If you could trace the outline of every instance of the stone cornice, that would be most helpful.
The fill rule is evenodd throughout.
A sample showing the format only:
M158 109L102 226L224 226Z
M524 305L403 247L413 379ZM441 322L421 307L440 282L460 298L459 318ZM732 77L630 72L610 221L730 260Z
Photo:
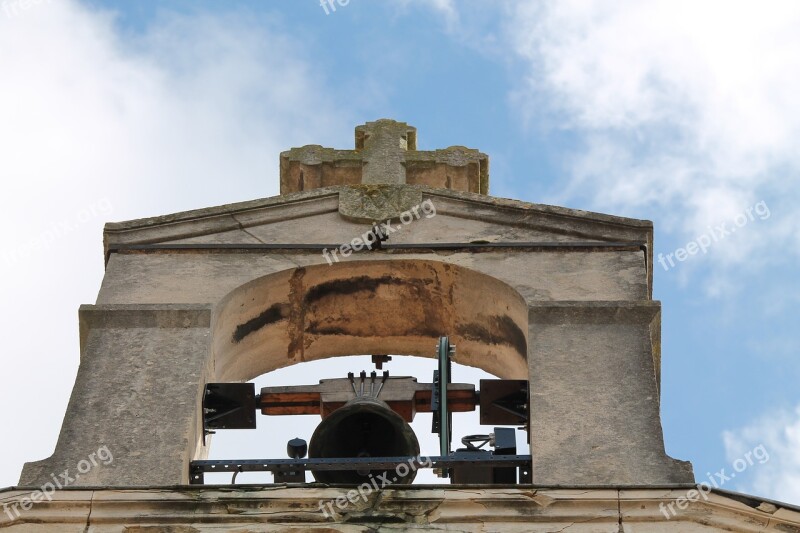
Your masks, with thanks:
M342 207L339 196L343 192L357 191L365 186L334 186L262 199L124 222L106 223L104 231L104 257L108 257L109 251L119 245L156 244L225 233L236 234L245 242L258 243L248 232L247 228L340 211ZM439 214L497 224L548 232L560 239L605 242L641 242L647 246L648 287L652 295L653 245L653 225L651 221L636 219L509 199L492 197L476 193L454 191L417 185L400 185L394 187L413 191L434 202Z
M343 190L359 186L341 185L247 201L153 217L119 222L110 222L105 225L105 233L111 233L190 221L223 215L232 215L254 210L324 198L337 195ZM482 195L482 194L433 188L422 185L405 185L405 187L421 190L426 196L459 199L489 207L535 211L543 214L584 220L616 226L621 226L652 231L653 226L652 221L618 216L557 206L527 202L520 200Z
M335 500L347 495L348 488L308 486L227 486L181 487L153 489L112 488L98 489L68 489L55 492L51 501L44 500L22 509L18 518L11 522L7 513L0 513L0 529L27 524L37 532L62 531L65 525L106 527L123 526L138 530L158 530L209 531L234 527L238 530L264 530L268 527L304 530L323 527L328 531L367 531L376 526L403 531L415 529L473 531L541 531L610 532L646 530L664 532L706 531L710 528L743 532L800 531L800 509L780 503L716 490L691 502L678 504L695 487L688 485L659 488L572 488L425 486L374 491L363 499L357 495L338 508ZM9 489L2 492L2 500L13 515L13 506L31 494L29 490ZM319 509L332 502L327 516Z

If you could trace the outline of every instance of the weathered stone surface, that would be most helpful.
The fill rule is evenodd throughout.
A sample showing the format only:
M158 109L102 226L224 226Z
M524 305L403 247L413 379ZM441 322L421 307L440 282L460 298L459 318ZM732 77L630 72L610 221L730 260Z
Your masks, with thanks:
M418 151L406 153L406 183L414 185L421 185L458 191L467 191L488 194L489 182L489 166L488 157L477 150L459 146L453 146L448 148L431 151Z
M339 213L344 217L355 222L362 222L366 223L379 222L392 219L396 221L401 214L422 203L422 194L420 190L401 186L383 185L361 185L349 188L341 192L339 198Z
M735 531L744 533L797 531L800 527L800 512L795 508L779 504L774 515L741 503L727 494L713 492L679 510L674 503L692 490L692 486L636 490L547 488L459 487L413 487L401 489L387 488L360 496L355 492L347 502L348 489L305 486L268 488L249 488L113 489L86 491L63 490L56 493L52 502L44 501L36 504L13 521L0 512L0 529L14 533L20 532L149 533L302 531L370 533L374 532L433 531L539 533L567 532L580 533L681 533ZM13 505L30 494L24 491L4 491L3 502ZM670 505L676 514L662 512Z
M530 306L529 331L529 357L531 400L531 450L533 458L533 477L536 482L548 485L596 484L609 485L652 485L662 483L684 483L693 481L691 464L667 457L664 451L659 412L659 399L652 345L660 340L651 338L650 323L661 318L659 302L553 302Z
M325 243L338 245L360 236L371 228L371 223L355 223L338 215L339 197L349 187L330 187L306 192L134 221L107 224L104 235L106 256L124 246L151 244L234 244ZM391 234L389 242L409 243L452 242L619 242L644 243L645 249L646 283L649 297L652 293L652 245L653 229L650 221L625 218L558 207L417 186L406 186L423 192L423 201L431 201L437 213L432 219L423 216Z
M492 277L446 263L392 259L298 268L257 279L232 292L216 306L213 334L214 368L220 381L252 378L290 363L356 353L398 353L430 357L438 336L448 333L459 347L456 361L481 368L503 377L523 379L527 376L527 304L514 289Z
M429 344L441 333L456 336L467 362L506 377L525 377L528 372L518 368L518 361L527 358L536 383L565 381L579 349L556 357L564 327L582 329L558 307L547 308L545 315L556 317L554 326L521 327L517 341L493 339L503 329L489 323L493 318L467 319L460 309L485 308L485 294L502 304L498 290L478 281L448 282L445 270L470 274L459 278L496 280L529 306L545 302L574 302L574 310L595 300L613 308L617 302L646 302L650 296L648 254L637 243L652 242L651 223L406 185L393 187L412 197L431 201L436 207L435 217L421 217L393 232L389 242L398 245L434 242L549 243L632 241L631 245L617 249L589 248L482 248L467 250L401 249L355 253L329 266L319 249L236 250L253 242L292 245L333 241L332 246L361 235L372 227L343 219L339 212L350 188L322 189L288 197L110 226L105 237L110 255L97 308L86 307L80 317L86 369L82 367L56 454L51 459L27 466L23 478L31 482L71 461L80 460L83 448L138 439L164 451L158 461L144 455L128 457L126 469L110 472L96 483L169 484L184 482L190 460L205 455L198 429L198 405L186 405L187 398L200 398L203 382L246 379L284 365L337 354L368 353L387 346L399 353L430 356ZM551 409L534 388L534 448L553 465L536 470L542 481L561 482L571 455L555 453L561 441L559 413L581 420L575 426L590 431L613 419L616 436L587 455L588 440L576 439L568 449L579 457L573 479L583 483L664 482L687 479L687 471L664 456L658 417L658 342L637 342L644 337L657 339L656 320L630 326L621 314L612 312L609 326L597 326L597 337L622 345L633 342L629 350L599 352L597 362L617 360L628 368L628 380L642 380L651 390L631 388L630 393L647 392L640 410L633 397L618 405L604 403L620 390L618 373L600 371L583 390L586 404L611 406L608 412ZM112 394L108 386L93 380L114 381L112 374L135 375L140 371L140 337L159 340L160 346L145 344L147 350L177 353L187 350L187 338L168 334L185 323L153 318L132 305L178 304L177 317L213 311L213 327L203 328L192 318L188 324L196 333L191 357L182 361L181 372L191 377L184 386L130 389L129 404L180 405L171 415L174 435L162 429L147 435L144 428L164 425L157 407L141 411L136 419L105 427L84 407ZM272 304L291 310L289 292L301 286L289 281L303 271L303 291L343 273L356 279L363 269L376 283L377 294L394 295L405 311L418 308L426 326L441 326L419 335L408 334L411 326L391 319L406 315L390 306L359 303L357 290L326 312L302 303L284 319L236 345L221 323L233 327L256 318ZM373 318L385 315L385 334L369 336L345 325L362 319L341 314L347 301ZM233 249L124 250L119 247L153 243L232 245ZM452 308L442 304L442 297L460 293L462 285L480 292ZM404 265L419 264L437 277L415 274L395 284L379 280L396 280ZM112 357L116 366L105 375L91 370L90 362ZM654 433L640 438L636 454L620 435L645 430ZM113 334L119 341L112 351L88 341L93 336L106 339ZM423 312L426 307L448 312L448 319L437 322ZM516 360L502 351L521 342L524 358ZM236 294L251 295L239 307L226 307ZM261 358L266 345L278 360ZM163 361L160 375L170 375L169 361ZM269 290L256 297L255 288L261 282ZM332 323L315 324L316 315ZM356 288L369 296L366 283ZM490 341L473 342L467 334ZM83 388L96 388L96 393L78 392ZM553 340L540 342L553 330ZM632 473L643 468L638 482Z
M22 480L33 485L45 481L50 473L69 468L102 445L114 453L114 464L91 470L75 485L167 486L187 482L189 461L206 455L200 428L200 399L206 382L246 380L286 365L352 353L387 353L432 356L431 347L438 335L449 334L458 344L457 360L508 378L530 379L533 467L535 483L644 486L692 480L690 465L665 456L659 415L660 311L652 300L652 222L487 197L488 163L484 155L463 146L429 152L416 151L415 129L395 121L377 121L358 128L355 151L339 151L313 146L290 150L282 155L282 187L298 192L279 197L106 226L107 271L96 304L81 310L82 362L57 447L51 459L26 465ZM388 248L350 253L338 245L363 237L375 220L395 219L401 212L425 203L436 209L410 221L391 220Z
M406 183L406 175L404 166L406 150L416 150L416 129L404 123L386 119L370 122L356 128L356 149L363 154L364 166L362 176L362 183L367 185L380 184L393 184L398 185Z
M83 308L81 313L82 333L81 364L54 455L45 460L25 464L19 484L34 486L49 482L53 476L66 471L75 473L80 463L104 446L113 458L111 462L100 461L87 472L73 478L72 486L112 485L116 484L141 485L163 484L169 479L175 484L188 482L187 463L193 456L201 432L198 426L198 408L205 379L209 345L210 309L202 306L161 305L157 306L112 306L105 309Z
M787 532L800 531L800 514L798 508L775 502L766 504L775 506L777 511L773 513L763 511L759 508L764 504L760 499L751 497L743 498L739 495L725 491L699 491L696 486L689 485L683 488L673 488L660 491L653 489L628 489L620 491L620 514L625 533L675 532L690 531L705 532L730 531L780 531ZM752 500L752 506L742 503L743 499ZM776 517L777 513L782 513L780 517Z
M8 489L0 491L0 530L16 533L38 533L44 531L50 531L62 533L85 533L91 510L92 490L59 490L51 491L51 486L37 487L30 490Z
M401 185L405 184L422 185L459 191L488 194L488 157L477 150L459 146L431 151L417 151L416 146L416 129L402 122L386 119L382 119L356 127L355 136L355 150L338 150L315 145L293 148L281 154L280 171L281 194L285 194L305 191L336 185Z
M344 265L365 261L384 261L389 259L443 262L490 275L514 287L526 301L593 301L635 300L646 297L648 289L643 274L646 270L643 253L638 251L595 253L584 251L556 251L546 252L503 249L478 252L391 251L356 253L331 263ZM263 276L295 268L327 264L320 251L277 250L260 253L221 252L202 254L196 252L126 253L113 254L109 260L104 281L97 300L97 304L143 304L167 301L183 304L215 303L240 286Z

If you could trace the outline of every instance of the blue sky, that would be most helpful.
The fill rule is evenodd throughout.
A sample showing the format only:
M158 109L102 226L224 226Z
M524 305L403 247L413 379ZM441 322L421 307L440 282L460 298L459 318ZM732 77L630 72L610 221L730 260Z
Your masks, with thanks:
M800 5L795 2L563 1L400 0L389 2L350 0L327 14L316 0L258 2L49 0L28 3L0 0L0 172L3 188L2 320L8 338L0 378L6 428L16 437L3 440L0 486L14 485L23 462L51 454L78 364L77 306L94 301L102 275L102 223L277 195L278 152L308 143L350 148L355 124L386 116L416 125L421 150L463 144L490 154L492 195L654 220L656 254L675 254L724 227L734 231L667 269L655 263L655 298L663 303L662 416L668 454L693 461L699 481L761 444L770 452L769 462L754 465L725 487L800 504L800 397L798 243L800 95Z

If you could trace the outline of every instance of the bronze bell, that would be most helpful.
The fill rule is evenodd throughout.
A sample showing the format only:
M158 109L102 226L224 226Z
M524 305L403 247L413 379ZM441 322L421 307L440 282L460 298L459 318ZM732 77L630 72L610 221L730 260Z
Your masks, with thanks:
M411 427L383 401L370 396L360 396L350 400L323 420L313 433L309 445L309 457L314 458L395 457L402 456L418 456L420 452L419 443ZM370 481L369 476L385 475L386 469L371 470L312 471L315 479L320 482L332 484L360 484ZM392 483L411 484L416 474L415 469L408 469L407 475L401 476L391 469L386 476Z

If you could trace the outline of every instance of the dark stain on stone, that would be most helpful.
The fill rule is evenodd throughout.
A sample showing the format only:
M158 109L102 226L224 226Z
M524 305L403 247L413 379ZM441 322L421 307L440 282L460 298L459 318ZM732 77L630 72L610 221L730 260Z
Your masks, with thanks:
M234 343L238 343L251 334L269 325L287 319L289 312L288 305L284 303L278 303L271 306L256 317L244 323L237 326L233 334L232 339Z
M349 514L343 513L344 521L349 524L366 524L373 525L377 522L381 524L403 524L413 521L414 516L408 515L408 519L405 518L405 512L401 515L392 514L385 512L370 510L369 514ZM370 527L365 531L368 533L378 533L381 529L375 529Z
M360 331L354 329L350 330L343 327L335 326L331 325L327 326L322 325L317 322L311 322L305 332L316 335L336 335L360 337L369 337L373 335ZM426 324L419 324L418 326L409 328L404 331L393 332L393 336L420 336L424 337L437 338L442 335L441 330L430 327Z
M303 267L299 267L293 272L289 281L290 289L289 297L290 305L290 314L288 332L290 339L287 352L287 359L298 359L305 362L305 352L306 340L304 336L304 326L306 318L306 307L304 299L305 289L304 278L307 270Z
M161 525L157 526L124 526L124 533L198 533L202 530L189 526L184 526L180 525L176 526L170 525Z
M306 331L309 333L316 335L352 335L352 333L341 327L331 326L322 326L317 322L312 322L308 327Z
M512 346L523 358L527 359L527 342L524 333L514 321L507 315L501 316L490 316L487 323L473 323L457 327L458 334L467 339L480 342L487 344L503 344Z
M389 287L408 298L408 302L422 305L415 305L421 313L420 319L410 321L402 331L394 328L392 320L379 320L371 324L360 321L348 321L345 316L325 316L309 320L304 332L315 335L336 335L360 337L381 336L420 336L436 338L444 333L444 306L441 300L441 287L437 281L426 278L417 278L405 279L389 274L377 277L363 275L352 278L327 281L310 288L305 296L304 303L312 316L319 312L315 310L330 297L361 295L362 298L373 299L380 287Z
M313 303L331 295L351 295L360 292L375 292L380 285L407 285L409 282L396 277L387 275L376 278L363 275L358 277L330 281L318 284L310 289L305 297L305 303Z

